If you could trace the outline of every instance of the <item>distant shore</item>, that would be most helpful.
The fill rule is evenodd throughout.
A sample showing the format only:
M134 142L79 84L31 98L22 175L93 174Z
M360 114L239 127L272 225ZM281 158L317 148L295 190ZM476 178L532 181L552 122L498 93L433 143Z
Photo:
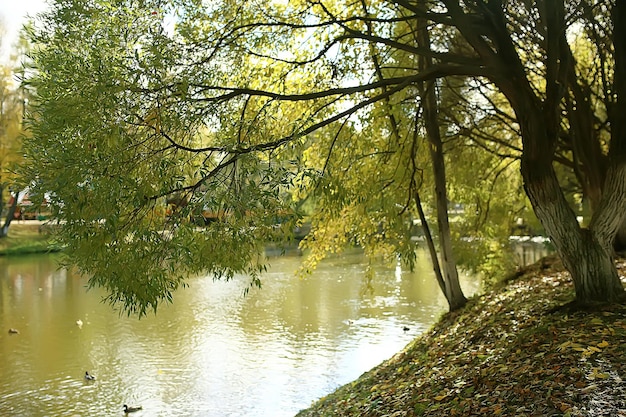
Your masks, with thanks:
M38 220L15 220L10 224L8 236L0 239L0 256L10 256L23 255L37 253L47 253L60 251L60 246L54 242L50 235L45 231L46 222Z

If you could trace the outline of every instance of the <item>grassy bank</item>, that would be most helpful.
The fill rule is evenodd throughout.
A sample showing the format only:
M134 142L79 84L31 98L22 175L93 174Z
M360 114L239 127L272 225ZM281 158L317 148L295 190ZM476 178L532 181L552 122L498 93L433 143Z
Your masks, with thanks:
M40 231L40 226L39 222L12 222L9 229L9 233L7 237L0 239L0 255L4 256L9 255L17 255L57 251L61 248L52 241L47 233Z
M428 332L407 346L402 352L300 412L298 416L616 416L626 416L626 305L614 305L587 311L572 311L561 307L573 298L572 282L557 261L535 266L499 290L472 300L462 311L446 315ZM622 279L626 273L626 263L618 262Z

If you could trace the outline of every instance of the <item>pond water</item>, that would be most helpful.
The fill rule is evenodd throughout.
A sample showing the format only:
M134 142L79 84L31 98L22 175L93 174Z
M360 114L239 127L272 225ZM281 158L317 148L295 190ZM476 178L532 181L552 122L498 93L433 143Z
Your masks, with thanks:
M99 290L85 290L86 280L56 266L54 255L0 259L0 416L106 416L123 415L122 404L141 404L144 409L133 416L292 416L318 398L353 379L403 348L411 340L430 326L447 306L436 284L427 254L421 253L414 273L397 266L376 265L370 282L365 278L366 260L358 251L325 260L315 273L303 280L293 275L303 258L296 255L270 258L271 267L263 279L263 288L242 296L248 280L243 276L230 282L215 281L210 277L189 278L189 287L176 292L173 304L160 307L158 313L141 319L121 315L109 305L100 302L104 294ZM480 283L473 277L464 277L462 283L467 295L477 291ZM86 369L97 377L96 381L86 381L83 377ZM9 334L8 328L18 329L20 334Z

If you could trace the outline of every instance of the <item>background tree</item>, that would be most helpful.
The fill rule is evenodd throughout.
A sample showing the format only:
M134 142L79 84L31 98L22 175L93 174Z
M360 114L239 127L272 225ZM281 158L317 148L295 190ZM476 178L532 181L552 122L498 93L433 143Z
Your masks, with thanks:
M14 218L20 196L23 192L24 186L16 172L17 165L22 161L21 149L26 96L24 90L20 88L16 67L17 55L13 55L10 61L0 64L0 205L4 219L0 232L0 238L7 236L10 225ZM18 46L23 44L23 38Z

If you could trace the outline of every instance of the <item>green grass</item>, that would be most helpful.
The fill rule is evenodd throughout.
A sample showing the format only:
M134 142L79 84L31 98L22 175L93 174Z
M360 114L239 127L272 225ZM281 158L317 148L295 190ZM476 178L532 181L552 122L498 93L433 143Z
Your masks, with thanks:
M0 255L10 256L59 251L60 247L51 239L48 233L40 232L40 228L39 224L30 222L28 223L12 222L10 226L8 236L0 239Z

